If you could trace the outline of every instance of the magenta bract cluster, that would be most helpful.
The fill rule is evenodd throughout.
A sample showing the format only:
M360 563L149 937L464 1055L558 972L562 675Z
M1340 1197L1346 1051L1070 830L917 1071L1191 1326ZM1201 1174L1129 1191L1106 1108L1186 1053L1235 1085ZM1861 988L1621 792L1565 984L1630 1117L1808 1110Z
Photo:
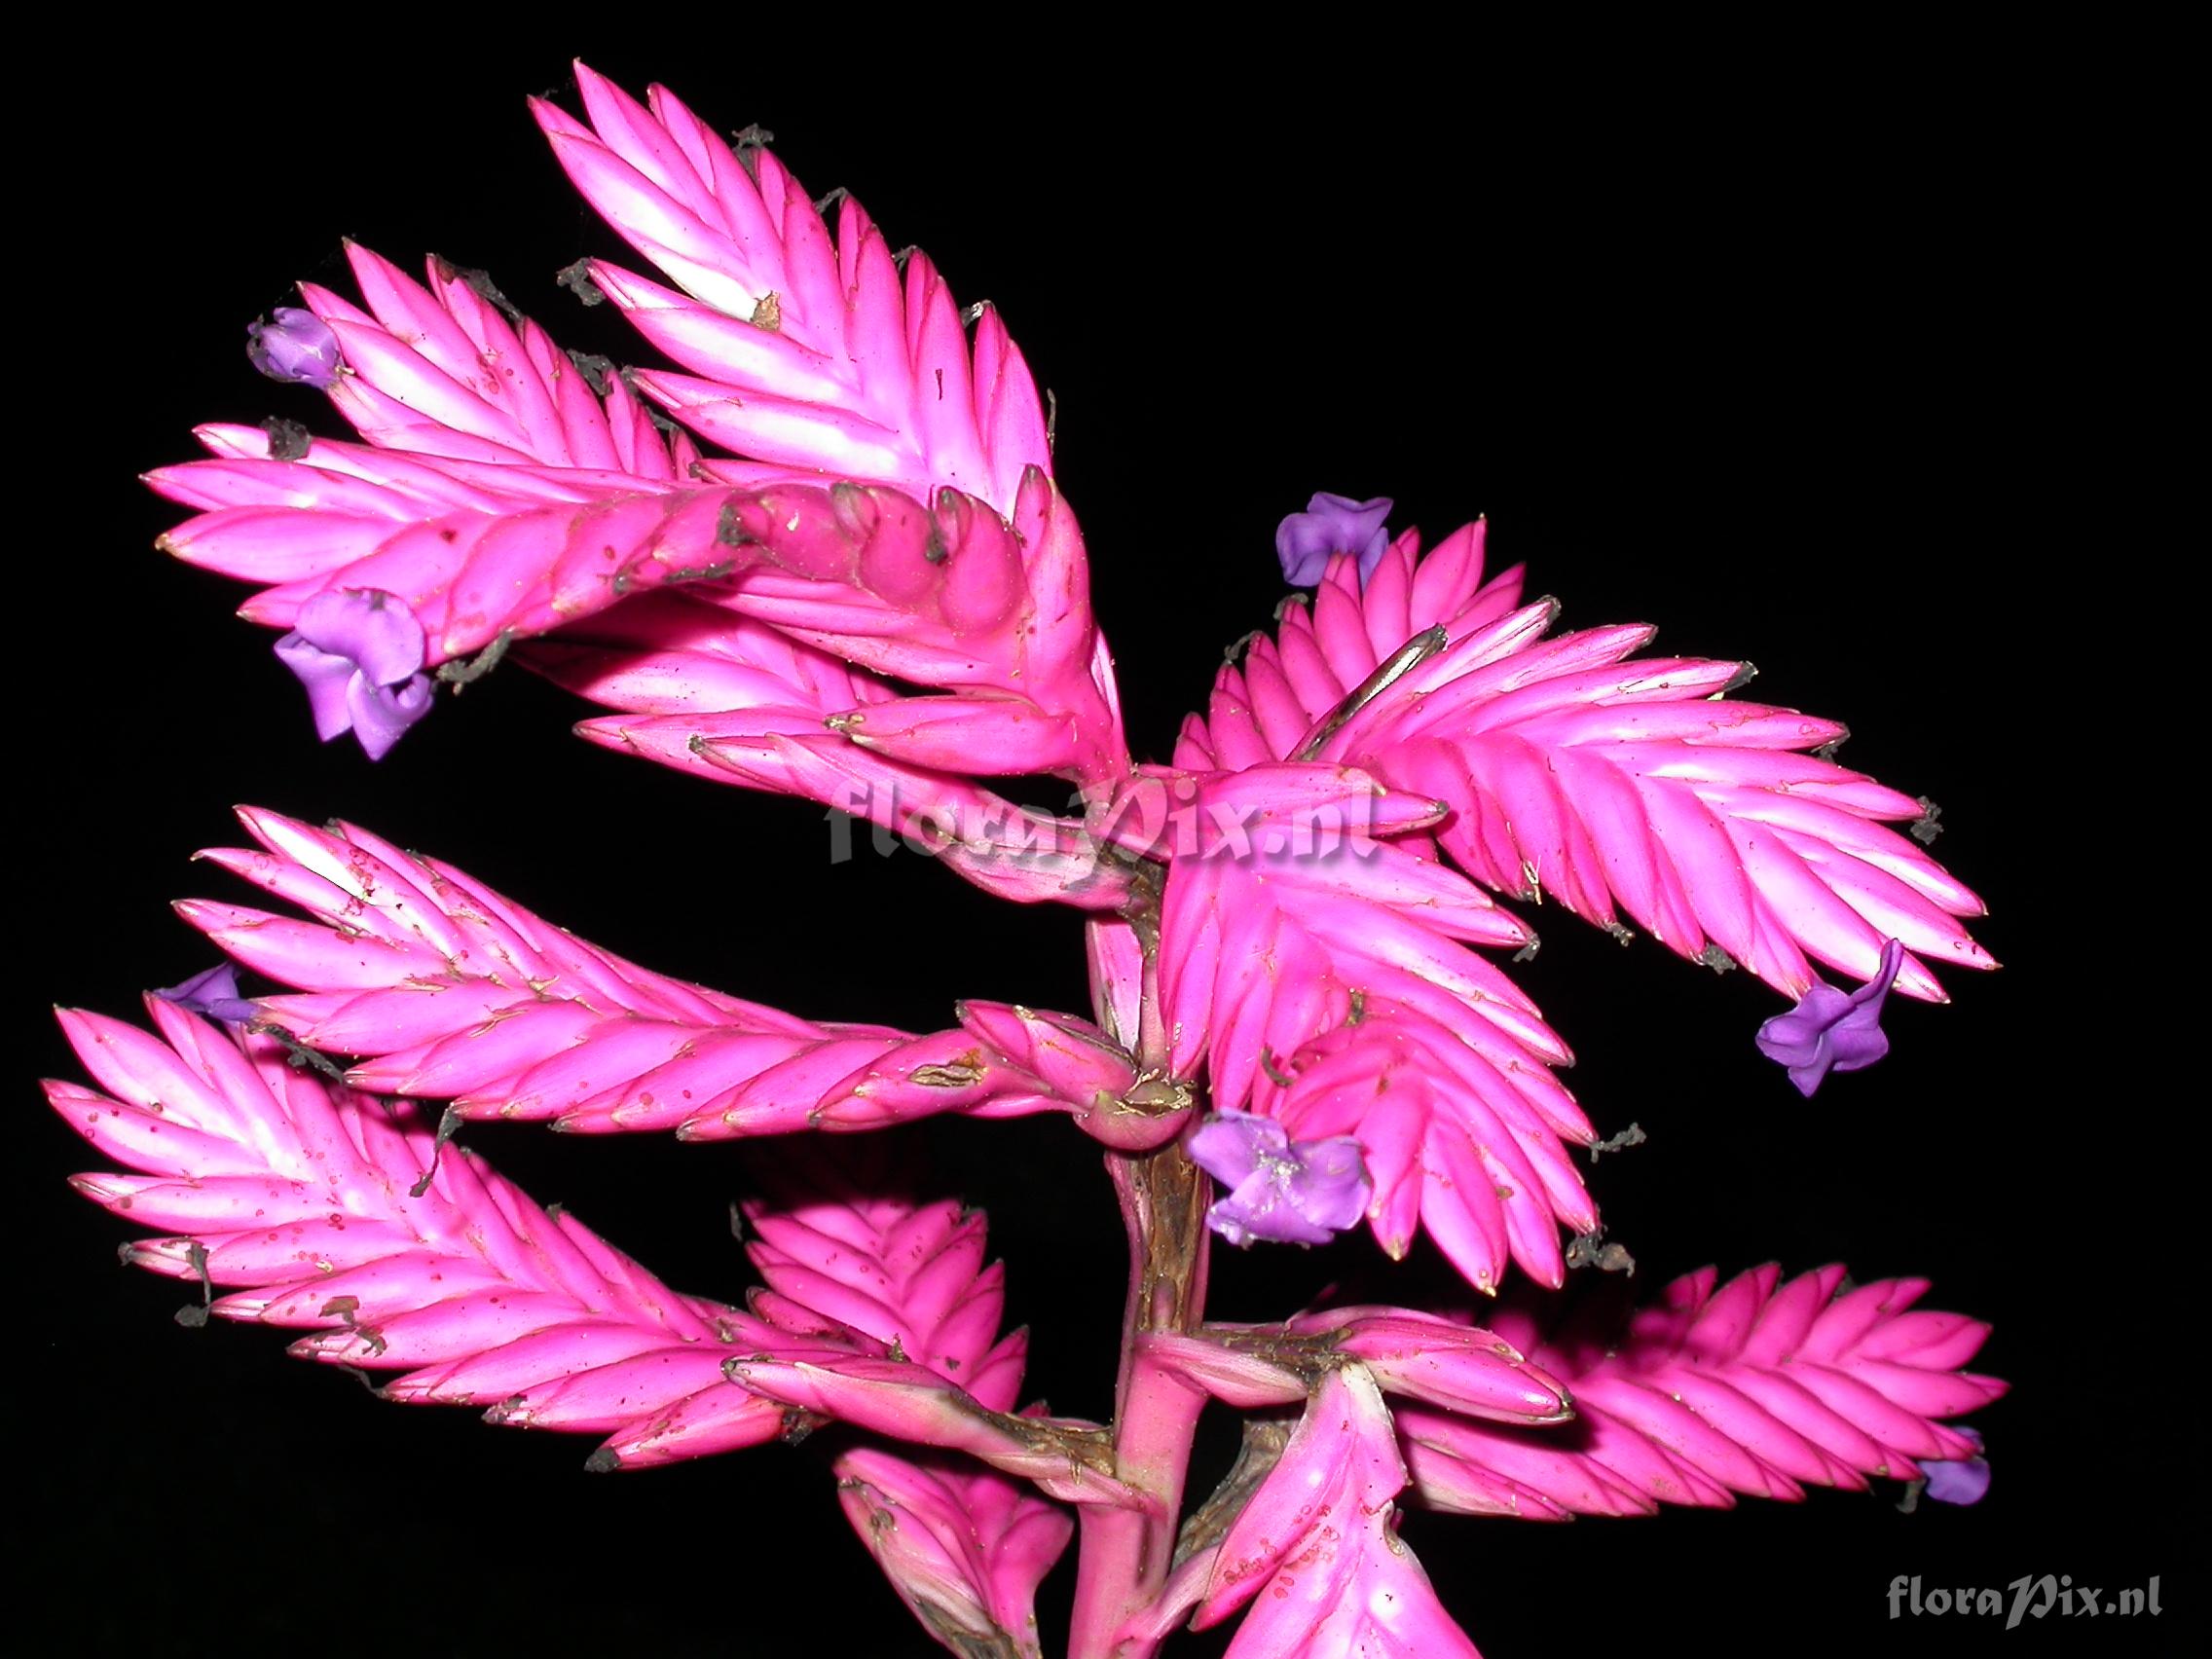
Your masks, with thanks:
M1235 1656L1471 1653L1395 1528L1399 1504L1547 1521L1917 1478L1953 1502L1987 1485L1979 1437L1949 1423L2003 1390L1965 1369L1986 1328L1916 1307L1922 1281L1692 1273L1636 1312L1598 1293L1552 1303L1573 1264L1612 1262L1577 1154L1601 1133L1562 1080L1569 1044L1513 977L1539 903L1715 971L1740 967L1790 1002L1758 1036L1802 1092L1881 1057L1886 999L1944 1000L1936 970L1994 966L1964 929L1981 901L1899 830L1924 803L1837 763L1837 722L1739 697L1745 664L1653 653L1646 626L1556 631L1557 607L1488 564L1479 521L1427 545L1376 499L1317 495L1275 533L1293 600L1225 666L1161 763L1139 763L1090 601L1090 548L1056 482L1045 401L995 309L960 309L926 254L894 250L850 195L812 200L756 132L731 142L662 88L642 103L579 66L583 119L533 102L559 165L646 269L593 259L572 278L616 306L665 363L606 372L440 259L421 278L350 245L356 299L315 283L250 330L249 355L271 379L322 391L349 437L216 424L153 487L192 511L163 546L254 587L242 609L306 686L315 730L385 756L453 684L516 662L593 704L585 740L707 781L815 800L900 837L993 896L1080 912L1093 996L1082 1013L968 999L932 1032L801 1014L653 973L540 918L463 871L360 830L243 811L248 844L204 855L254 891L179 907L231 960L275 986L248 999L227 966L149 998L155 1034L74 1012L63 1022L97 1088L53 1084L54 1105L123 1172L79 1176L82 1192L158 1235L131 1249L141 1266L203 1282L217 1316L297 1329L302 1356L394 1373L384 1394L595 1437L594 1469L633 1469L848 1424L836 1493L863 1544L929 1633L956 1651L1041 1654L1035 1589L1080 1533L1071 1654L1144 1659L1179 1626L1242 1616ZM1135 1253L1111 1422L1022 1404L1025 1346L978 1217L915 1191L869 1132L941 1114L1059 1117L1103 1148ZM745 1221L756 1286L739 1302L681 1296L570 1215L538 1207L452 1136L487 1117L700 1141L779 1137ZM1328 1304L1270 1325L1205 1317L1209 1231L1232 1242L1439 1249L1486 1311ZM1244 1464L1210 1504L1185 1489L1193 1431L1208 1400L1252 1415ZM1017 806L1001 779L1062 779L1064 810Z

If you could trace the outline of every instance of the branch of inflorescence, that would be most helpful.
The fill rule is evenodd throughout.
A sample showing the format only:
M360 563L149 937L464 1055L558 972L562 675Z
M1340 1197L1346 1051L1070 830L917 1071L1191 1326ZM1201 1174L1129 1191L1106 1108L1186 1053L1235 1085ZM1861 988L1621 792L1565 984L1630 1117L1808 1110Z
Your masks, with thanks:
M1143 1339L1158 1333L1194 1333L1203 1320L1209 1236L1205 1220L1212 1186L1176 1139L1151 1152L1108 1152L1105 1161L1123 1215L1129 1250L1129 1283L1124 1307L1113 1435L1116 1477L1156 1501L1147 1511L1087 1504L1082 1512L1079 1574L1068 1653L1071 1659L1141 1659L1155 1651L1164 1631L1153 1632L1143 1615L1160 1600L1173 1564L1192 1441L1205 1396L1147 1354ZM1157 884L1140 880L1125 914L1143 946L1145 977L1135 1056L1142 1075L1167 1075L1169 1039L1161 1014Z

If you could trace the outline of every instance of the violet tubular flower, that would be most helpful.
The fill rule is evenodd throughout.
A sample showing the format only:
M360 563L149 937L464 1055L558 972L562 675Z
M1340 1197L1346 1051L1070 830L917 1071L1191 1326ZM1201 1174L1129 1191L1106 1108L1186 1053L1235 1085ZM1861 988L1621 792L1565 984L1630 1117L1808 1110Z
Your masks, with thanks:
M330 591L315 596L301 608L295 628L276 643L274 650L306 686L319 738L326 742L352 730L370 759L382 759L408 728L429 713L433 693L429 677L422 672L427 640L420 623L402 601L379 590Z
M1311 586L1321 581L1330 558L1339 552L1356 555L1362 581L1371 574L1390 543L1385 522L1394 502L1387 497L1359 501L1325 492L1312 496L1305 511L1287 516L1276 530L1276 548L1286 579L1296 586Z
M1230 1191L1207 1210L1208 1226L1234 1245L1244 1246L1256 1240L1320 1245L1362 1219L1371 1190L1359 1142L1348 1135L1295 1143L1279 1123L1259 1115L1231 1111L1212 1115L1191 1137L1187 1147L1191 1159Z
M255 368L270 379L325 389L336 384L341 372L342 360L336 333L310 310L282 306L248 326L247 353Z
M1878 1022L1883 1004L1902 966L1903 946L1894 938L1883 945L1878 973L1858 991L1849 993L1816 980L1793 1010L1765 1021L1756 1039L1760 1051L1788 1068L1790 1081L1809 1098L1830 1070L1851 1072L1870 1065L1887 1054L1889 1043Z
M223 962L174 985L155 989L152 995L189 1012L232 1023L241 1023L259 1017L262 1012L256 1003L241 996L235 966Z

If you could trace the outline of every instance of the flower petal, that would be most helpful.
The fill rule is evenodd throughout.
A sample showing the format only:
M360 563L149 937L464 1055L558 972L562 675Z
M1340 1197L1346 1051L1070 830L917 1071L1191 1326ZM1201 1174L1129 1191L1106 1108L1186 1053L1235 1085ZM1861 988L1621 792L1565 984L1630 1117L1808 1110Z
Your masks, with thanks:
M279 638L273 649L301 682L307 691L318 737L327 742L350 729L353 718L349 703L349 687L358 672L350 659L316 647L297 631Z
M1208 1225L1233 1244L1244 1246L1256 1239L1310 1245L1328 1242L1334 1235L1359 1223L1372 1189L1359 1143L1350 1136L1293 1142L1279 1122L1263 1116L1231 1111L1208 1118L1188 1142L1193 1160L1232 1190L1208 1209Z
M1963 1505L1978 1502L1987 1493L1991 1479L1990 1465L1984 1457L1977 1456L1963 1459L1920 1459L1920 1468L1926 1483L1926 1495L1936 1501ZM1982 1436L1970 1425L1951 1425L1954 1432L1979 1450L1983 1444Z
M1226 1187L1238 1188L1259 1169L1262 1152L1284 1153L1289 1146L1288 1135L1279 1124L1256 1115L1237 1112L1224 1112L1208 1118L1191 1136L1186 1148L1193 1161Z
M1354 1227L1364 1214L1371 1188L1359 1141L1346 1135L1307 1143L1302 1169L1289 1179L1289 1199L1300 1214L1331 1233Z
M1340 552L1357 554L1362 578L1371 573L1390 542L1383 525L1394 502L1386 497L1360 502L1325 492L1312 496L1305 512L1288 515L1278 526L1275 547L1286 578L1295 586L1312 586L1320 581L1333 555Z
M355 673L348 686L347 699L353 730L370 760L380 759L393 747L406 730L428 714L434 697L429 676L418 673L400 686L390 687L369 684L366 675Z
M153 995L187 1011L226 1021L242 1022L259 1017L262 1012L257 1005L241 996L235 966L222 962L175 985L155 989Z
M318 648L351 659L376 685L395 685L424 668L425 638L423 627L403 601L380 590L326 590L301 607L297 631Z
M1872 1064L1886 1054L1890 1045L1878 1022L1886 998L1901 968L1904 954L1900 941L1892 938L1883 944L1875 977L1850 995L1819 980L1810 985L1796 1007L1764 1022L1755 1041L1763 1053L1787 1067L1793 1084L1809 1098L1830 1070L1853 1071Z

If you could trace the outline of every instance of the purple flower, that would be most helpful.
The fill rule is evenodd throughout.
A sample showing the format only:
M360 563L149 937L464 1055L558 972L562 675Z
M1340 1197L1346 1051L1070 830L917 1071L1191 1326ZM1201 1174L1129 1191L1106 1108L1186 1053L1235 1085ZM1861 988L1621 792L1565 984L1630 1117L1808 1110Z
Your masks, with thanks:
M262 1013L257 1004L241 997L235 966L224 962L173 986L156 989L152 994L190 1012L222 1020L240 1023L260 1017Z
M379 590L330 591L318 594L301 608L294 630L276 643L276 652L307 687L319 737L326 742L351 729L371 760L382 758L407 728L428 713L432 699L431 681L422 670L425 657L425 632L403 601Z
M1890 1043L1877 1024L1884 1001L1901 967L1903 948L1894 938L1883 944L1878 972L1862 988L1850 994L1816 980L1793 1010L1769 1019L1761 1026L1756 1041L1761 1052L1788 1068L1790 1079L1804 1096L1810 1097L1830 1070L1853 1071L1872 1064L1886 1053Z
M1986 1458L1977 1455L1968 1458L1956 1460L1919 1459L1927 1496L1937 1501L1959 1505L1977 1503L1986 1493L1992 1477ZM1983 1444L1980 1434L1970 1427L1957 1426L1955 1431L1972 1443L1978 1453Z
M1261 1116L1228 1110L1207 1118L1187 1142L1193 1161L1231 1191L1208 1209L1208 1225L1235 1245L1247 1245L1254 1239L1317 1245L1360 1221L1371 1191L1359 1142L1349 1136L1293 1143L1279 1122Z
M262 374L277 381L326 388L337 383L342 365L339 344L332 329L311 311L280 306L270 316L248 324L248 358Z
M1321 581L1331 555L1341 552L1356 554L1363 584L1388 546L1390 538L1384 525L1393 503L1389 498L1377 498L1360 503L1326 492L1312 496L1306 511L1287 516L1276 532L1276 547L1286 579L1296 586L1311 586Z

